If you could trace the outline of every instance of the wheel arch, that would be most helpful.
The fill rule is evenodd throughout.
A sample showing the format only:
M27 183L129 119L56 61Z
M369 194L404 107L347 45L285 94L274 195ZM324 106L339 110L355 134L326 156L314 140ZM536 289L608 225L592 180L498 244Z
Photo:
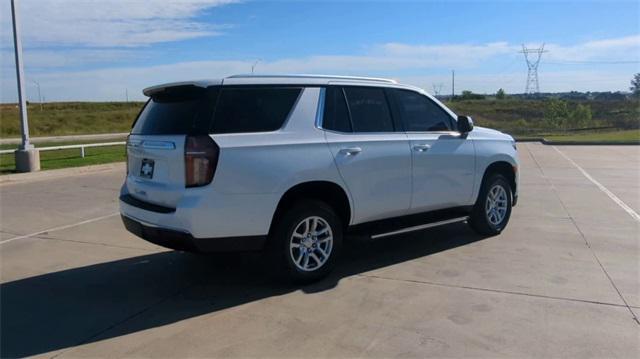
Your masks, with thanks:
M288 208L294 203L303 199L314 199L326 203L335 210L342 223L345 228L349 225L353 214L353 207L347 191L340 185L330 181L309 181L296 184L283 193L279 201L271 221L270 232L273 228L276 221L284 212Z
M517 193L517 166L507 161L503 160L496 160L498 161L491 162L485 169L480 186L485 182L489 175L497 173L505 176L509 182L513 196Z

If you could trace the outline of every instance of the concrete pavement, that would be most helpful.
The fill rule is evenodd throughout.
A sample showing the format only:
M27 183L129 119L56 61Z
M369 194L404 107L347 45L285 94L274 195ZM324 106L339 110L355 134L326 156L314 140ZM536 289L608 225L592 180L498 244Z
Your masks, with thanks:
M204 256L168 251L145 242L125 232L117 215L117 193L123 175L120 170L0 186L0 238L1 356L84 357L310 357L638 357L640 353L640 326L634 317L640 315L640 223L613 199L618 198L636 213L640 210L640 146L551 146L530 143L518 145L521 158L521 196L508 228L499 237L479 238L462 223L387 239L350 241L338 269L324 281L301 288L276 281L269 273L270 263L257 254ZM608 195L592 179L608 190ZM591 181L577 166L591 176Z

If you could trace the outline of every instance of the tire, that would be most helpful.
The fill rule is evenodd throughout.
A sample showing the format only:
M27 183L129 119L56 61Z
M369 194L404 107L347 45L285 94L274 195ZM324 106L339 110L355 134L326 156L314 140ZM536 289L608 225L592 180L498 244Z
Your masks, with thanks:
M275 223L270 240L275 257L287 278L298 283L306 283L319 280L329 274L333 268L342 249L343 229L341 221L332 208L323 202L315 200L305 200L295 204L285 212Z
M478 198L472 210L469 223L476 232L482 235L496 235L501 233L507 225L511 214L513 196L511 187L508 180L501 174L494 173L488 175L483 182L480 191ZM492 200L497 195L497 201Z

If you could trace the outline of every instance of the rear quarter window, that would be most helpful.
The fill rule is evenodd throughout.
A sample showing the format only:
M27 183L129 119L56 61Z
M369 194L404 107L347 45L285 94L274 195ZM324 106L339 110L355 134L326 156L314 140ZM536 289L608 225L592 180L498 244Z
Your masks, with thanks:
M325 97L325 105L322 126L324 129L341 132L352 132L352 128L348 110L342 88L340 87L331 86L326 88Z
M229 88L222 88L217 104L210 132L215 134L232 133L263 132L268 132L280 129L291 112L302 89L298 88L260 87L255 88L245 87Z
M216 99L219 92L218 88L203 88L192 86L180 86L169 88L151 97L134 123L131 133L138 135L171 135L194 134L203 134L207 133Z

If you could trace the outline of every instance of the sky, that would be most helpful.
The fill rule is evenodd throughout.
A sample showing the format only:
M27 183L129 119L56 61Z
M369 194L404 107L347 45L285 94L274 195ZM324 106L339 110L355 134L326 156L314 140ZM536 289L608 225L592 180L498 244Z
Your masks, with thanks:
M521 47L545 48L538 69L541 92L588 91L628 91L633 74L640 71L640 1L348 1L164 0L17 0L21 19L27 96L30 101L38 101L38 84L45 101L110 101L143 100L142 88L166 82L215 78L250 73L253 66L257 74L303 73L386 77L421 87L430 92L451 93L451 71L455 69L455 93L467 90L479 93L494 93L501 87L508 93L524 93L527 68ZM0 1L0 102L16 102L17 96L10 0Z

